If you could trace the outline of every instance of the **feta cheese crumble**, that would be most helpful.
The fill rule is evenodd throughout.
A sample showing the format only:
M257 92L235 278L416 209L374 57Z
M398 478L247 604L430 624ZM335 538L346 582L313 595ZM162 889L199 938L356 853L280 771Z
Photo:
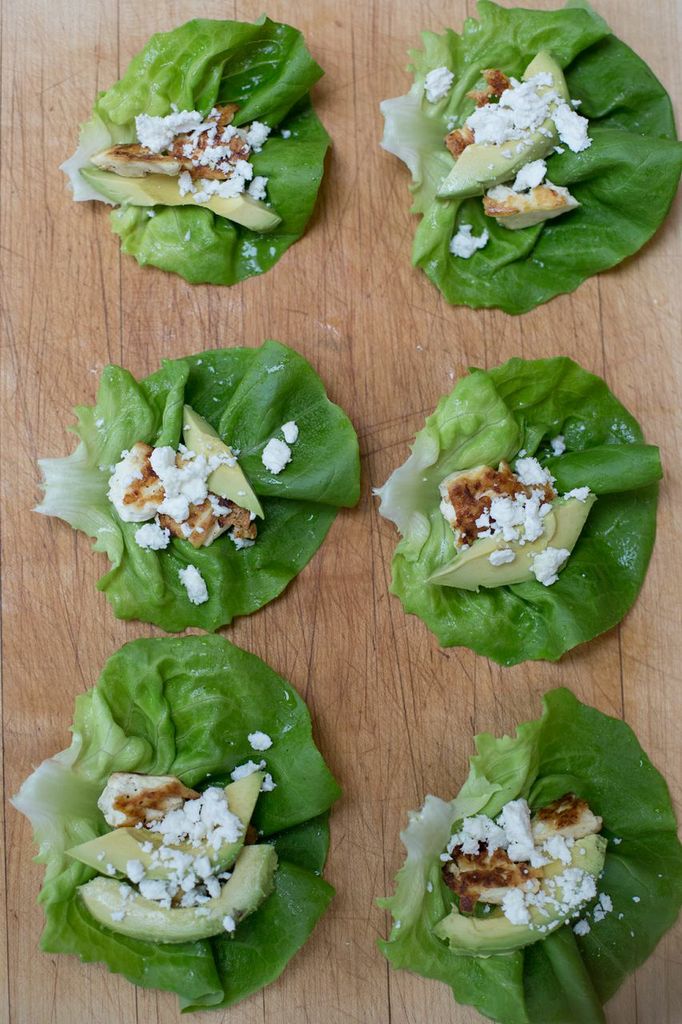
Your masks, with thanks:
M263 759L258 763L250 760L242 765L235 767L230 776L233 781L237 781L254 773L255 772L261 771L266 767L266 763Z
M135 121L137 138L140 144L155 154L159 154L169 148L175 136L194 131L203 123L203 115L197 111L182 111L172 113L164 117L153 116L142 114L136 116Z
M564 435L561 434L550 440L551 449L554 456L561 456L566 450Z
M152 523L148 523L139 528L135 533L135 542L142 548L146 550L163 550L168 547L170 540L170 531L166 528L162 528L157 519Z
M199 605L205 603L209 598L207 586L199 570L193 564L180 569L178 575L187 593L188 598L192 604Z
M276 438L271 438L268 442L263 450L261 458L263 464L268 471L274 475L281 473L285 467L291 460L291 450L288 444Z
M286 443L290 445L295 443L297 441L299 434L299 430L295 421L289 421L282 425L281 429Z
M527 164L519 171L513 184L511 187L514 192L522 192L534 188L542 182L545 176L547 167L545 160L539 159Z
M472 224L462 224L451 240L449 247L449 252L460 258L469 259L477 250L482 249L486 246L489 240L489 233L485 228L480 236L476 236L472 235Z
M266 195L266 187L268 182L268 178L264 176L258 175L253 178L247 190L249 195L254 199L259 201L265 199Z
M516 553L510 549L502 549L491 552L488 560L492 566L498 566L510 563L514 561L516 557Z
M445 97L451 89L455 76L447 67L442 66L428 72L425 78L424 85L424 89L428 101L434 103Z
M575 488L565 494L563 497L567 499L574 498L584 503L590 495L590 489L587 485L583 487Z
M553 75L542 71L527 81L520 82L512 77L511 87L503 92L497 103L488 103L476 109L465 121L465 126L473 130L476 144L502 145L507 142L521 140L527 142L533 133L538 133L551 137L552 133L544 124L549 120L553 121L561 141L573 152L579 152L589 147L592 141L587 134L588 120L579 115L559 95L553 87Z
M257 731L252 733L248 734L248 741L253 750L258 751L264 751L268 749L272 746L272 739L265 732Z
M558 579L558 573L569 557L571 552L567 549L548 546L545 550L533 556L531 570L536 579L545 586L553 585Z

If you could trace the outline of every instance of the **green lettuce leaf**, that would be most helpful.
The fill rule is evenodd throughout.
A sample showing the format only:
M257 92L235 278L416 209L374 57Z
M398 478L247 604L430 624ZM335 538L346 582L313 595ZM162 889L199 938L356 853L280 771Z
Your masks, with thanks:
M357 439L349 419L327 397L323 385L306 360L289 348L270 340L260 347L216 350L164 363L162 369L138 383L129 372L113 365L104 369L95 407L78 407L75 431L81 442L70 457L40 460L46 495L36 511L58 517L95 538L94 549L107 554L112 566L97 585L105 592L118 618L148 620L169 632L195 625L212 631L239 615L250 614L277 596L319 548L340 506L353 506L359 498L359 460ZM187 403L208 420L232 447L240 450L240 462L263 505L265 519L259 522L256 545L239 551L226 534L205 548L194 549L188 541L174 538L167 550L156 552L141 549L134 539L139 524L121 522L107 495L110 467L137 441L176 447L181 438L183 403ZM291 462L282 474L274 478L262 464L261 453L269 438L287 421L296 420L300 431ZM196 565L207 584L210 599L202 605L192 605L177 573L188 564Z
M382 146L403 159L412 173L413 211L423 215L415 235L413 258L452 304L499 308L518 315L562 293L572 291L588 277L612 267L641 248L660 226L674 197L682 168L682 146L677 142L670 98L644 62L612 34L603 20L584 3L549 12L502 8L487 0L479 0L479 20L466 19L460 36L448 29L443 35L423 34L424 50L411 53L414 84L407 95L381 104L386 123ZM478 85L482 67L498 67L517 78L540 49L549 49L565 71L571 97L581 101L581 113L590 118L591 147L580 153L566 152L549 156L547 177L556 184L569 187L582 207L564 216L524 230L506 230L484 214L481 199L436 199L437 188L454 163L442 140L451 127L462 124L475 107L465 93ZM449 251L449 242L461 224L472 224L474 235L488 229L489 243L469 259L455 258ZM423 93L427 71L445 65L456 75L452 91L438 103L428 103Z
M177 992L183 1006L216 1007L237 1001L276 978L307 938L332 897L333 889L320 878L328 850L328 809L341 792L313 742L308 709L292 687L259 659L218 637L192 636L172 639L141 639L125 645L107 662L95 687L77 698L71 747L43 763L24 784L14 803L31 820L45 876L39 899L46 917L41 946L46 952L73 953L86 962L100 961L138 985ZM253 820L264 841L274 843L280 857L274 893L238 929L234 936L166 946L115 934L94 921L77 895L77 888L96 873L66 855L66 849L109 831L96 803L112 771L178 775L188 785L201 787L229 780L231 769L254 757L247 733L262 730L271 737L274 745L264 755L277 788L260 796Z
M469 777L456 799L447 802L428 795L421 811L410 814L408 827L401 835L408 855L397 877L394 895L379 902L393 915L391 938L379 944L391 964L449 984L458 1002L470 1005L500 1024L604 1024L602 1005L616 992L627 975L646 960L666 930L674 923L682 905L682 850L667 786L626 724L579 702L567 689L557 689L545 695L543 717L520 726L515 738L478 735ZM454 951L432 933L433 925L450 911L453 896L441 880L439 857L446 845L456 821L477 812L495 816L507 800L523 797L536 809L570 790L581 796L604 821L603 833L609 841L600 890L612 897L613 911L597 922L587 910L590 933L578 939L567 925L540 941L513 954L476 957Z
M91 120L82 128L77 152L63 165L77 200L105 199L79 175L95 153L114 144L135 141L134 118L141 113L165 117L174 106L208 113L215 104L236 103L240 106L233 123L238 126L258 119L274 130L261 152L253 155L254 174L268 177L268 200L283 220L274 232L265 235L249 230L200 207L156 207L153 219L147 215L147 208L126 206L112 212L112 229L121 237L122 251L136 257L138 263L178 273L191 283L232 284L268 270L303 233L314 208L330 139L311 106L309 90L323 73L306 48L300 31L262 16L256 23L195 19L171 31L154 35L133 59L120 81L97 98Z
M655 537L657 482L662 474L657 448L643 444L641 428L598 377L588 373L568 358L528 361L517 358L489 371L471 370L439 404L415 439L411 454L378 491L381 514L395 522L402 535L393 558L391 591L399 596L406 610L420 616L444 646L463 645L506 666L530 659L555 660L572 647L590 639L615 625L633 604L645 576ZM556 583L548 588L535 581L471 592L427 583L429 576L453 557L452 531L440 513L438 483L451 472L512 459L523 449L551 468L561 490L587 484L599 496L569 560ZM553 458L549 440L563 433L567 452Z

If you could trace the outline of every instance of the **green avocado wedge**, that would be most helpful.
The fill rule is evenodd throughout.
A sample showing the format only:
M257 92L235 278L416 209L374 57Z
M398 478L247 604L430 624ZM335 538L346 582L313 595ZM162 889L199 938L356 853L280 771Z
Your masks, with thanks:
M487 537L477 540L466 549L457 554L453 560L432 574L428 579L428 583L478 592L481 587L490 588L521 583L535 578L532 572L533 557L551 546L572 551L597 497L591 493L584 501L576 498L558 499L543 521L544 532L538 540L522 545L517 541L503 542L495 537ZM513 561L499 565L492 565L490 561L491 554L503 548L509 548L516 554Z
M232 875L222 888L220 895L199 907L166 909L140 895L118 881L100 876L80 887L79 894L91 915L101 924L114 931L127 936L160 943L176 943L201 940L225 931L225 917L231 918L235 925L256 910L273 889L273 879L277 864L277 855L273 846L264 844L245 847L238 858Z
M271 231L281 223L281 217L263 203L245 194L229 198L212 196L204 203L197 203L192 193L180 194L177 178L159 174L151 174L140 177L126 177L94 167L81 169L80 174L95 190L115 204L146 207L161 206L190 206L207 209L218 215L256 232L263 233Z
M531 925L512 924L498 909L485 917L476 917L462 914L455 908L432 929L437 937L448 942L453 952L485 957L495 954L509 953L545 938L547 934L565 923L565 915L558 910L541 913L534 907L530 909ZM577 840L572 848L570 866L554 860L544 868L540 891L560 902L561 896L561 885L557 882L555 888L548 885L569 869L580 869L597 879L604 866L607 844L606 837L594 834Z
M174 869L166 864L152 864L154 852L162 845L162 838L157 832L129 827L122 827L68 850L69 856L93 868L101 873L127 875L129 861L140 861L148 879L164 879L170 877ZM231 867L243 847L246 829L250 821L257 801L264 776L262 772L255 772L225 787L229 810L241 819L244 831L240 839L232 843L225 843L216 850L205 844L195 847L180 843L174 848L198 858L206 854L214 867L214 873L225 871ZM152 845L154 849L149 851L148 844Z
M529 162L548 156L559 142L559 137L553 120L548 117L523 145L513 142L498 144L481 144L473 143L465 148L457 160L452 170L440 185L436 196L444 198L482 195L488 188L509 181ZM561 67L548 51L540 51L526 69L522 78L527 81L539 74L546 73L552 75L552 85L537 87L539 95L552 90L568 103L570 95Z
M234 465L221 464L208 478L207 484L210 491L246 509L263 519L264 513L260 502L236 459ZM207 421L186 404L183 415L183 443L198 455L203 455L209 458L213 455L234 456L233 452L221 439L219 435Z

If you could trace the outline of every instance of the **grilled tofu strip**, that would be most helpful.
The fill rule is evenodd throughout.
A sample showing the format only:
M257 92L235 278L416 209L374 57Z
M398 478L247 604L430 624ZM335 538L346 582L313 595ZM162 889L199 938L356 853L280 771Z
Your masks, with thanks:
M527 862L512 862L504 850L496 849L493 853L489 853L486 848L477 854L463 854L461 847L455 847L452 853L452 858L444 864L442 871L443 880L448 887L459 896L460 911L471 912L478 901L491 904L501 904L509 891L515 888L522 888L527 892L538 892L540 885L541 870L533 869Z
M171 776L149 776L137 773L115 772L109 778L107 784L98 801L98 805L108 824L115 828L122 827L133 827L140 823L148 823L162 818L169 811L179 809L186 800L198 798L199 794L195 791L184 786L178 778Z
M600 831L602 826L602 818L594 814L587 803L570 792L535 813L531 823L532 836L536 844L540 844L555 835L559 835L577 840Z
M140 177L151 173L178 176L183 168L181 163L171 156L154 153L138 143L114 146L95 155L91 158L91 162L97 167L127 177Z
M456 543L460 545L471 544L478 538L479 532L476 521L483 513L490 510L492 499L496 497L507 497L514 499L517 494L524 494L529 497L533 489L520 482L507 463L503 461L496 470L489 466L480 466L470 470L454 474L442 481L439 486L441 497L441 511L450 524L456 535ZM544 488L544 499L550 503L557 495L551 486L546 484Z

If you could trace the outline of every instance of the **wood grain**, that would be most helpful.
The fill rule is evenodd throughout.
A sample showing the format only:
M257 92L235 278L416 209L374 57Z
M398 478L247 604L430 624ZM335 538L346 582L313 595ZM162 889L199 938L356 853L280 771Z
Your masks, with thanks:
M458 27L474 3L407 0L272 0L267 13L300 26L327 74L314 98L335 143L319 206L307 236L269 274L229 290L194 286L121 257L101 207L71 203L57 165L68 155L97 91L110 85L150 34L195 16L255 18L262 1L176 0L5 0L2 27L2 208L3 416L3 734L6 801L40 759L67 745L74 696L94 683L104 659L128 639L156 632L148 627L116 621L94 583L106 565L83 536L28 512L38 497L36 459L70 450L71 406L92 400L101 366L116 361L138 375L153 371L163 357L181 356L215 344L257 344L268 336L295 345L321 373L333 397L349 411L361 436L364 473L361 507L339 517L321 551L281 599L229 631L230 638L263 657L292 681L310 704L319 743L345 790L334 817L329 875L339 894L313 939L274 986L213 1021L240 1024L299 1022L314 1024L475 1024L477 1014L454 1003L446 987L389 970L374 945L387 926L373 899L387 890L403 855L397 833L427 791L446 796L462 784L475 730L506 731L538 713L541 692L562 683L609 713L624 716L669 782L679 810L682 796L680 583L682 579L680 390L680 207L645 251L624 266L522 318L450 308L409 259L413 231L403 167L379 149L379 99L406 91L405 52L423 28ZM552 665L530 664L504 671L465 650L441 651L420 621L407 617L387 589L395 533L376 513L370 493L405 456L408 442L454 377L471 364L493 365L508 357L568 354L604 377L663 449L667 474L662 495L659 541L642 595L622 626ZM136 989L101 967L36 953L42 918L35 901L40 882L27 823L10 807L6 811L0 883L7 924L0 953L0 1019L15 1024L169 1024L180 1019L172 997ZM674 929L608 1008L611 1024L679 1024L682 1020L682 929ZM681 81L675 0L599 0L599 10L660 76L679 106Z

